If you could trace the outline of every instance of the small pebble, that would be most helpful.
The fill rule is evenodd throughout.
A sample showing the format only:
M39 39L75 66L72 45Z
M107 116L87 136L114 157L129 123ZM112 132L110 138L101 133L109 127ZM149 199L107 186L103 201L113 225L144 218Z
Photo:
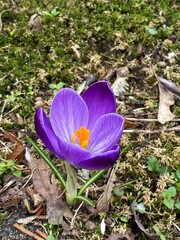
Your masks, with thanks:
M43 97L36 97L35 100L35 105L38 107L43 107L44 106L44 102L42 98Z
M162 68L166 67L167 63L162 61L161 61L157 63L158 66Z

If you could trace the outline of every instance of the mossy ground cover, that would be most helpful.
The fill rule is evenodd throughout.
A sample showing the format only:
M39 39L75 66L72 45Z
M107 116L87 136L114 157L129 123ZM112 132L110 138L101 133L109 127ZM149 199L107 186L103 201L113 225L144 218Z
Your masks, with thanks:
M158 94L157 81L153 72L170 80L180 86L179 77L178 59L179 53L179 26L180 22L178 1L164 0L141 1L137 0L121 1L105 1L101 0L83 1L54 1L28 1L24 0L16 1L7 0L0 2L0 86L1 126L4 130L13 131L20 134L22 128L37 140L34 130L33 117L37 106L43 104L44 108L48 111L54 92L64 86L71 87L75 89L84 81L96 81L105 78L110 71L126 66L130 72L128 78L129 92L118 97L121 104L118 111L126 118L157 118L158 104ZM180 152L178 132L163 133L156 134L125 134L121 142L122 148L133 141L133 146L122 156L120 165L116 174L115 189L111 198L110 209L106 214L111 224L107 225L107 235L116 232L121 232L131 229L136 239L148 239L142 230L135 229L134 217L129 205L139 196L137 201L144 204L145 210L140 216L144 226L149 232L155 231L162 239L178 239L178 220L179 209L174 205L178 202L179 192L179 158ZM77 218L77 228L80 236L85 239L106 239L102 235L99 227L103 215L90 218L90 220L96 222L97 227L92 230L86 229L82 216L86 216L84 210ZM148 129L157 130L163 128L161 124L157 122L143 123L137 129ZM1 161L6 161L6 141L2 141ZM178 100L173 107L173 111L178 118L180 113ZM173 207L169 208L164 202L166 197L174 201ZM171 187L176 188L176 194L171 196L165 193ZM169 122L164 127L176 127L179 122ZM93 199L98 200L98 192L91 195ZM98 183L102 188L104 179ZM114 79L110 77L109 82L113 83ZM64 232L60 226L59 233ZM22 172L23 178L27 175Z

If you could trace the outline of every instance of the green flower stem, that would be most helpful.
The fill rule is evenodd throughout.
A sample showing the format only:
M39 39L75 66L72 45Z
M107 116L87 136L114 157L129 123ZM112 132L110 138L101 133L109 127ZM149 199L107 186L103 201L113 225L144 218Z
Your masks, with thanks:
M75 200L78 199L76 200L80 200L84 202L92 207L95 207L95 205L91 200L84 196L76 196Z
M73 205L75 202L75 200L77 196L77 174L75 170L71 165L66 162L65 163L66 170L67 174L66 187L66 200L69 205Z
M94 175L89 179L88 180L82 187L79 191L78 194L78 196L81 196L89 186L101 177L106 171L107 170L98 170L100 171L96 171Z
M48 165L51 169L61 184L62 187L65 188L66 188L66 183L64 179L58 169L52 161L52 160L47 157L47 156L38 146L29 136L26 136L26 139L29 141L36 151L43 159Z

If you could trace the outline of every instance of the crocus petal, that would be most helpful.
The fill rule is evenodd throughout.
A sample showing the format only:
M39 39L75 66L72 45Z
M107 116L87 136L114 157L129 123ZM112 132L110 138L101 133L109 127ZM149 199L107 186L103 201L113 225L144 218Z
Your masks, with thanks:
M124 122L124 118L121 116L115 113L109 113L99 118L96 123L92 131L90 140L88 148L88 150L94 154L102 153L109 150L110 149L118 142L121 137L123 132Z
M71 142L71 137L74 132L81 127L81 126L86 127L88 122L89 116L87 107L83 99L74 91L70 89L66 88L61 90L55 95L55 96L52 103L50 111L50 120L54 131L56 135L65 140L69 142Z
M61 158L63 157L60 151L58 143L57 138L53 130L50 122L47 116L44 112L42 108L38 108L35 115L34 119L35 127L37 133L39 137L47 148L53 153L59 157Z
M91 153L86 150L85 149L80 147L79 145L70 143L61 139L62 138L58 138L59 150L60 148L63 156L63 158L62 159L66 161L70 164L76 167L78 167L77 164L77 162L83 159L86 159L91 157Z
M82 96L88 107L89 113L89 119L88 128L91 129L92 129L94 125L98 118L99 118L103 115L109 113L115 113L116 111L116 104L114 95L108 83L104 81L100 81L100 82L95 83L88 88L84 93Z
M118 145L115 145L112 149L104 153L99 154L91 157L91 158L79 161L77 164L78 167L90 170L98 170L107 169L111 167L113 167L112 166L118 157L119 156L120 148Z

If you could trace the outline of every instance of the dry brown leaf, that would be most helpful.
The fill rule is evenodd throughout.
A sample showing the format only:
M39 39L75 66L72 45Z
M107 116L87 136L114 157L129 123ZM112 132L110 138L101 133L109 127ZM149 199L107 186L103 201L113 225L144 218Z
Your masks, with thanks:
M23 197L23 190L20 190L23 184L22 183L22 179L13 175L6 175L4 182L5 186L10 182L12 182L12 184L7 188L5 190L1 192L0 199L0 206L3 206L3 208L8 208L14 206L18 204L22 201ZM7 177L7 181L6 179Z
M177 97L180 98L180 88L177 87L176 84L169 80L165 79L161 77L156 76L158 77L157 78L163 86Z
M136 122L129 121L125 119L125 121L124 126L126 130L126 128L137 127L139 124Z
M15 147L14 149L7 157L8 160L17 160L19 162L23 160L24 158L24 154L25 150L23 144L21 142L17 142Z
M165 87L164 86L160 81L159 84L159 93L160 91L159 100L159 104L158 117L158 121L163 124L167 122L167 121L171 121L175 116L170 110L170 106L174 104L174 97L173 93L172 93Z
M108 212L109 208L109 204L111 199L112 194L112 190L114 186L114 183L116 179L116 175L115 175L117 168L115 169L113 168L109 177L108 181L104 190L104 191L101 196L98 200L97 205L97 211L100 212Z
M4 131L3 138L12 142L17 142L18 137L17 136L15 132L12 132Z
M59 196L62 194L62 191L59 184L52 173L51 169L48 166L42 159L33 159L29 152L28 148L26 151L26 158L28 161L29 165L32 170L34 169L33 178L33 182L34 188L46 201L48 222L53 225L64 224L63 219L64 214L65 215L72 219L73 215L70 211L67 205L63 199L63 198Z
M10 141L14 143L15 142L16 144L14 149L7 157L8 160L17 160L19 162L24 159L24 152L25 150L23 145L21 141L19 140L17 135L15 134L17 133L5 131L3 129L4 135L3 133L3 138Z

